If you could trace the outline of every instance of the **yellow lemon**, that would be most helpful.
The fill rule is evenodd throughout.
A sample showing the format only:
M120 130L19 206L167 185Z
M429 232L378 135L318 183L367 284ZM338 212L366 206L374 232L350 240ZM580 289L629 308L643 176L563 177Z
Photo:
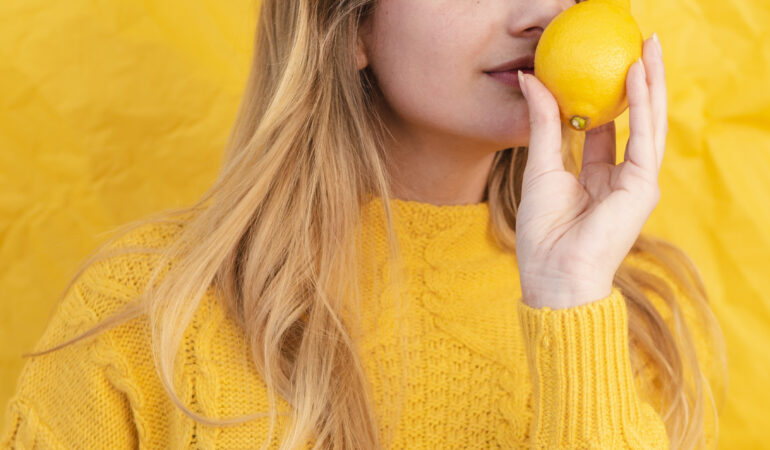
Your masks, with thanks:
M631 6L630 5L630 0L603 0L601 1L606 1L617 4L617 5L622 7L627 10L630 10ZM579 0L575 3L580 3L588 0Z
M588 0L570 7L556 16L544 31L536 49L534 75L551 91L559 105L561 120L577 130L586 131L611 121L621 114L628 106L625 84L629 68L642 54L643 37L638 25L627 8L622 6L623 0Z

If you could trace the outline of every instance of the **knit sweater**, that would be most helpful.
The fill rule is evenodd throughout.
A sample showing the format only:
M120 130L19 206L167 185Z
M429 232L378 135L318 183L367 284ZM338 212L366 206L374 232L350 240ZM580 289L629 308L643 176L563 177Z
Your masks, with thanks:
M363 251L377 262L363 270L361 359L370 383L381 434L393 433L387 448L668 448L669 442L663 422L657 374L649 367L635 372L631 361L626 302L619 288L614 288L608 297L569 309L532 308L522 302L515 255L502 251L491 235L488 203L444 206L392 199L408 295L403 313L395 304L388 286L387 243L381 202L377 199L363 206L362 222L372 239ZM259 448L269 434L269 418L259 418L236 426L216 427L194 422L174 405L163 388L151 357L148 321L143 315L96 336L25 362L15 393L8 403L0 443L1 448L150 448ZM266 386L253 365L245 336L218 301L216 291L207 291L183 337L174 383L184 404L208 417L228 418L269 410ZM152 268L152 255L136 254L98 263L87 270L58 306L35 349L44 349L78 334L110 314L138 292ZM707 370L712 362L705 345L707 339L689 302L664 270L643 255L630 253L627 259L665 279L676 292L697 344L698 355ZM164 246L174 237L182 225L147 225L122 238L120 245ZM667 322L672 313L651 290L647 293ZM281 415L273 436L274 449L286 423ZM407 352L399 348L398 333L407 330ZM397 387L403 367L408 367L405 388ZM706 431L715 419L707 407ZM288 403L279 397L278 410L288 411ZM392 412L402 404L400 418ZM711 433L706 442L715 447Z

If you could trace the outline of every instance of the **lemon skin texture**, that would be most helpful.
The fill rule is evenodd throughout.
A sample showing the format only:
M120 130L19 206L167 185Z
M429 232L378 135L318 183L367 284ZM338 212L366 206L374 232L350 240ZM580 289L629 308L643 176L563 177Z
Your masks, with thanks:
M613 3L624 8L625 9L630 11L631 7L630 0L598 0L601 1L605 1L611 3ZM584 1L595 1L593 0L581 0ZM576 2L580 4L581 1Z
M559 106L561 121L576 130L585 131L595 128L613 120L629 106L626 96L626 78L629 67L642 56L643 39L639 26L628 10L613 0L588 0L570 7L556 16L544 31L536 49L534 74L553 94Z

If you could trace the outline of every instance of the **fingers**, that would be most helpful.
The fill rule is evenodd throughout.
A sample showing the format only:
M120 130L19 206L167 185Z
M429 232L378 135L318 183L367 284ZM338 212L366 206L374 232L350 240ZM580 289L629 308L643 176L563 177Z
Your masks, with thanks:
M584 145L582 167L584 170L587 165L594 163L606 163L615 166L616 140L616 132L614 120L601 126L587 131Z
M644 44L643 58L645 66L647 70L647 79L650 92L651 104L654 128L654 135L657 169L659 172L665 150L668 127L667 112L667 95L664 64L662 57L662 51L656 34L653 34L653 38L647 40Z
M647 81L647 77L644 65L641 58L631 66L626 81L627 96L629 104L629 116L630 136L626 148L625 157L626 161L640 168L645 178L652 182L657 183L657 157L655 149L653 124L650 97Z
M561 153L561 124L558 105L552 94L536 77L519 72L520 84L528 105L530 129L530 135L528 156L523 177L524 184L544 173L558 170L565 171Z

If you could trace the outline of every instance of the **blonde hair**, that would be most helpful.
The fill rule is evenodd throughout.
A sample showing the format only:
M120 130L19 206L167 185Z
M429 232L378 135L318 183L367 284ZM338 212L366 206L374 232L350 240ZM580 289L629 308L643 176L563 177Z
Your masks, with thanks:
M277 419L276 394L290 401L292 420L281 441L281 449L295 448L314 438L316 448L370 449L383 447L368 383L356 347L359 337L357 323L343 324L343 308L358 305L359 224L363 204L376 196L382 198L388 236L395 296L401 298L400 257L389 202L392 183L383 144L387 130L375 107L382 98L370 69L356 69L355 49L360 22L373 11L375 0L262 0L251 69L238 114L226 144L225 157L217 180L195 204L132 222L93 252L71 279L62 296L92 263L132 252L157 254L160 258L139 297L80 336L30 356L48 353L144 314L149 319L156 370L172 401L192 419L208 425L236 424L269 415L271 436ZM243 330L252 351L253 360L268 389L270 412L222 419L202 416L185 406L174 391L172 374L183 333L206 291L215 286L227 310ZM648 355L661 378L667 408L663 417L674 447L691 448L703 431L703 377L695 376L694 393L684 385L684 368L701 375L689 330L678 309L675 293L658 277L623 264L614 279L627 299L631 340ZM503 149L496 154L486 190L494 233L501 247L515 252L516 214L527 147ZM682 251L663 241L641 235L631 252L647 252L671 271L706 319L703 324L713 336L722 336L718 324L710 313L704 287L695 267ZM182 225L172 244L164 248L114 248L113 243L130 231L151 223L174 223ZM675 328L670 330L641 289L655 290L672 309ZM678 350L676 338L681 340L684 351Z

